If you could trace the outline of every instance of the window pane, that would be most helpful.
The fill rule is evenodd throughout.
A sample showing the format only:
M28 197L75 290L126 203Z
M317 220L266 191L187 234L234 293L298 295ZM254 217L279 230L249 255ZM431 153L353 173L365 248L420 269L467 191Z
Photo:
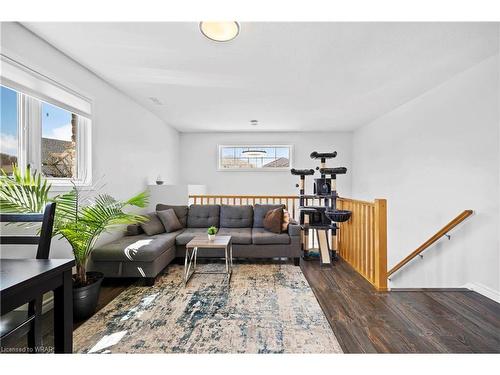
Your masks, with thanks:
M290 146L270 146L246 145L237 147L225 146L222 147L220 155L221 158L220 163L221 168L228 169L243 169L266 168L290 168ZM243 151L254 151L254 153L246 153ZM260 153L260 155L255 155L255 153Z
M77 116L68 111L44 102L42 102L42 128L41 151L42 172L46 177L63 178L76 178L77 162L76 148L77 126Z
M277 147L276 150L276 156L277 158L282 157L289 159L289 148L287 147Z
M289 158L289 153L290 149L287 147L274 147L273 154L269 155L274 157L271 160L267 159L267 163L262 167L266 168L286 168L290 167Z
M12 171L12 164L17 163L18 155L18 113L17 92L1 85L0 98L0 117L1 141L0 145L1 159L1 163L0 167L9 175Z

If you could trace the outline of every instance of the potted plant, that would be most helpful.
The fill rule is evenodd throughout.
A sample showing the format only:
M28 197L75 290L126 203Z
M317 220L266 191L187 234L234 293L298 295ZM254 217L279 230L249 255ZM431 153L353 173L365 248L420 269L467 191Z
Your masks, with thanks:
M147 203L147 196L144 192L124 201L119 201L106 194L99 194L95 196L83 196L74 184L70 191L53 197L49 197L51 185L36 171L32 172L28 166L24 174L14 164L12 176L9 176L2 168L0 178L0 212L32 213L42 212L48 202L56 202L56 211L54 220L53 235L67 240L71 247L76 261L76 273L73 277L73 287L74 315L77 320L83 319L93 314L96 307L103 275L100 273L86 272L87 262L94 248L96 241L102 233L121 225L139 223L148 219L143 216L131 213L126 213L122 210L127 206L145 207Z
M217 232L217 228L214 226L212 226L208 228L207 233L208 233L208 237L209 241L211 241L215 240L215 237Z

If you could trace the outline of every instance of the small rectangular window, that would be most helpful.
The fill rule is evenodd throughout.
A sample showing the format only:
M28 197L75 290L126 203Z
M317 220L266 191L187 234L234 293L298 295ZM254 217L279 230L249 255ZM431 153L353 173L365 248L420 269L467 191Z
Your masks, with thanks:
M266 171L289 170L292 165L292 151L293 147L290 145L219 145L218 154L218 170L226 171L230 170L247 171L255 171L257 170Z

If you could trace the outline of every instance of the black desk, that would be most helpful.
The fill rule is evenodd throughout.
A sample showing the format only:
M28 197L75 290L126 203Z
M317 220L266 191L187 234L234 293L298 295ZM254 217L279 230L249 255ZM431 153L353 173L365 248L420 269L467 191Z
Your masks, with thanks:
M47 292L54 291L54 349L56 353L72 353L73 316L72 283L72 268L76 262L72 259L0 259L0 288L1 316Z

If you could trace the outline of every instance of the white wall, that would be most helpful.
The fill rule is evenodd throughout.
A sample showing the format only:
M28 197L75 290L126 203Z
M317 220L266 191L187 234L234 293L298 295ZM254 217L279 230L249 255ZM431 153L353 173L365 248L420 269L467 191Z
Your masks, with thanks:
M118 199L126 198L146 189L147 182L153 182L159 173L167 183L178 183L179 133L140 105L18 24L14 23L1 23L1 52L12 58L92 99L93 103L92 136L93 179L101 178L106 184L103 190ZM51 248L51 257L71 257L67 244L59 241ZM1 257L25 256L23 253L3 245Z
M498 55L486 60L358 130L353 134L353 196L361 199L388 198L388 262L391 267L412 251L464 209L473 209L476 214L452 232L451 242L444 238L426 252L422 260L418 258L393 277L390 287L459 287L469 283L481 284L498 292L500 263L499 247L499 61Z
M297 194L298 190L295 186L299 180L297 176L292 176L289 171L217 171L217 156L219 144L292 144L294 148L294 168L315 168L320 162L309 158L311 151L320 151L324 152L336 150L339 154L336 158L329 161L326 165L333 166L345 166L349 170L346 175L338 176L338 190L340 195L349 196L351 191L351 143L352 139L351 133L339 132L284 133L264 132L256 130L255 133L242 132L236 133L181 133L180 139L181 145L181 180L186 184L205 184L207 188L207 194L260 194L264 195ZM312 194L312 179L306 177L306 182L310 193Z

